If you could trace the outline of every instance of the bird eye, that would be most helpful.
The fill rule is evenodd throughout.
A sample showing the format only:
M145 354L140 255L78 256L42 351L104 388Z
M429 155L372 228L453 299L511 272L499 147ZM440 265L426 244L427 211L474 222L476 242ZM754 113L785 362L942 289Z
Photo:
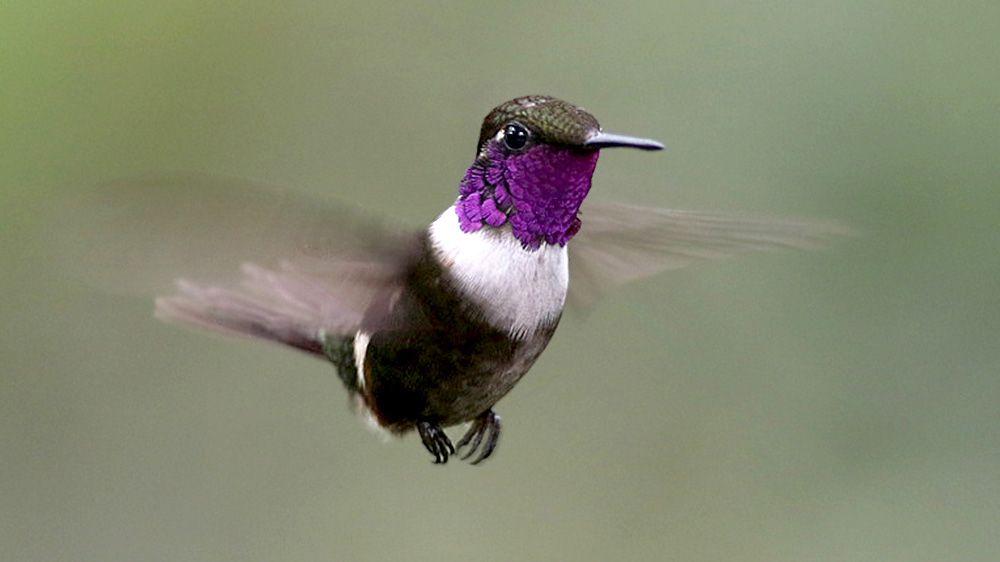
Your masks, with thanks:
M504 142L507 148L514 150L518 150L522 148L527 144L529 137L529 133L527 129L518 123L511 123L506 126L504 130Z

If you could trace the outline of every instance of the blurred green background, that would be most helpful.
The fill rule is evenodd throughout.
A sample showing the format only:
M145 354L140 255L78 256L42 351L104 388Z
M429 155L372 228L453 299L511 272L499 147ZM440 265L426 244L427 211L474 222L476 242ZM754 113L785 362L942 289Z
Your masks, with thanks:
M558 3L407 5L392 3L184 2L6 2L0 10L0 559L13 561L378 560L993 561L1000 551L1000 272L1000 4L989 2L647 2L627 5ZM155 171L192 170L254 177L357 204L413 225L425 224L449 203L472 156L481 118L495 103L525 93L550 93L585 106L610 130L661 138L669 151L654 155L621 151L603 155L592 197L657 205L835 218L861 227L867 234L822 252L769 254L695 267L642 282L603 301L587 318L569 315L532 373L498 406L507 427L498 455L481 467L432 465L415 437L383 444L353 417L331 368L290 351L188 333L153 321L150 301L102 292L65 273L41 233L56 231L47 208L101 180Z

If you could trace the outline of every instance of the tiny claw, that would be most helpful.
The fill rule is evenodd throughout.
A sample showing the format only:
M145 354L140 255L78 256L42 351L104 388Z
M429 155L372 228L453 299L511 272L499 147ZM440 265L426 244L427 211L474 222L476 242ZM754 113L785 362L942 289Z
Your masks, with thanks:
M501 429L501 421L499 416L494 415L492 422L489 426L490 435L481 453L471 464L477 465L491 456L495 449L498 443Z
M446 464L450 454L454 454L454 448L450 440L444 432L438 425L427 422L418 422L417 427L418 432L425 447L434 457L433 464Z
M470 449L461 456L462 460L467 460L479 451L479 454L471 464L477 464L489 457L495 449L498 442L501 429L501 417L491 410L490 410L476 418L472 426L458 443L458 451L468 445ZM486 440L484 448L480 450L484 437Z
M477 434L479 428L482 422L477 418L473 423L469 430L468 430L456 445L456 449L460 450L464 447L469 444L469 442L474 435Z
M468 451L461 456L462 461L469 458L476 452L480 445L487 428L486 424L478 423L471 428L467 434L470 437L474 437L471 445Z

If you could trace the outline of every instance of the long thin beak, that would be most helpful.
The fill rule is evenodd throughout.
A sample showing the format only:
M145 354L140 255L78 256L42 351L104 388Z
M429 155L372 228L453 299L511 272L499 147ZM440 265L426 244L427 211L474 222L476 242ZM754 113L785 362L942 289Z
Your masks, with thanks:
M660 150L664 149L664 145L656 140L640 138L603 132L602 131L590 137L584 144L585 147L599 149L603 148L622 147L629 147L644 150Z

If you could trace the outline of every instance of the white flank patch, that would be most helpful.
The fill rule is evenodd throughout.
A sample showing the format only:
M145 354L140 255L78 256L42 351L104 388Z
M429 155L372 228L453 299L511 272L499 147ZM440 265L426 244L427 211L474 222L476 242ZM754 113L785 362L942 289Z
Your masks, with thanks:
M485 227L477 232L466 233L461 230L454 205L437 218L429 229L430 239L437 257L457 281L465 296L481 307L488 322L518 338L525 337L556 318L564 307L568 283L568 260L566 247L544 244L536 251L525 250L507 227L496 229Z
M364 366L367 352L367 348L371 338L371 334L360 331L355 334L354 345L355 364L357 372L357 382L359 390L355 395L355 410L361 417L368 428L381 437L383 441L388 441L392 435L380 425L365 401L364 396L365 383Z
M357 381L359 393L363 393L365 387L364 364L367 348L371 338L370 334L358 330L355 336L353 348L355 359L355 363L357 374Z

